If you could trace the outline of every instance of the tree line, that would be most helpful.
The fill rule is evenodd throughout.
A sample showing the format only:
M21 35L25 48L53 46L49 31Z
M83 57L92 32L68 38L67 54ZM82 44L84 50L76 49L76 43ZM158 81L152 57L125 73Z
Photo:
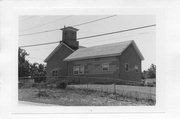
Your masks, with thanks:
M27 56L29 55L26 51L26 50L19 48L18 51L18 76L21 77L25 77L32 76L30 77L45 76L46 74L46 66L44 64L36 63L31 63L27 60L26 59Z
M156 65L152 64L151 65L149 69L148 67L148 69L143 71L142 74L142 79L151 78L156 78Z

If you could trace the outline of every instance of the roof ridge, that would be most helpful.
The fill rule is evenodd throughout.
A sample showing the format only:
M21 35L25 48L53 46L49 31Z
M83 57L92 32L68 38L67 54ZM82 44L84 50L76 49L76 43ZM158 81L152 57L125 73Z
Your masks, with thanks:
M119 43L123 43L127 42L131 43L135 40L127 40L129 41L124 41L120 42L110 43L99 45L87 47L85 48L90 48L102 46L106 46L115 44Z

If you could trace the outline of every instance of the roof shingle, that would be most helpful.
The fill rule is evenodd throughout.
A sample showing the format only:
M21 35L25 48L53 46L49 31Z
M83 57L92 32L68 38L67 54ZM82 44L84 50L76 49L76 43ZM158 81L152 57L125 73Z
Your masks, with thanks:
M142 60L143 59L144 59L142 55L138 49L133 40L128 41L120 42L116 43L108 44L97 46L90 47L84 48L79 49L74 52L66 58L65 57L65 61L70 61L75 60L86 59L100 57L105 57L110 56L121 55L122 51L123 52L132 42L134 46L135 45L135 49L136 49Z

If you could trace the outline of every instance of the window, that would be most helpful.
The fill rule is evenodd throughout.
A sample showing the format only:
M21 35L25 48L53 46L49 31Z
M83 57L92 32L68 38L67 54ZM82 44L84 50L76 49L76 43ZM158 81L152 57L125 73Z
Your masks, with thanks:
M79 74L84 74L84 66L79 66Z
M52 72L52 76L58 76L58 71L57 70L53 70Z
M104 72L105 71L109 71L109 64L108 63L104 63L103 65L102 63L102 71Z
M73 73L74 75L78 75L79 73L79 66L74 66L73 69Z
M125 63L125 71L128 72L129 70L129 64L127 63Z
M136 64L134 68L135 72L139 72L138 64L137 66Z
M73 74L76 75L80 74L84 74L84 66L82 65L80 66L74 66L73 69Z

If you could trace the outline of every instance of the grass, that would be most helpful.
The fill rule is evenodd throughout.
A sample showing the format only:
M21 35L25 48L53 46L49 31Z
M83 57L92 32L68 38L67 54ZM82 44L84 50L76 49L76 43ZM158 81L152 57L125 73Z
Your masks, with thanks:
M148 99L150 99L148 98L155 100L156 98L156 94L155 96L156 90L156 88L154 87L137 86L122 85L116 85L115 87L115 91L117 94L133 98ZM114 85L101 85L92 84L88 85L69 85L69 87L80 89L86 89L100 91L111 93L114 93Z
M127 106L150 105L154 105L154 103L149 103L149 101L145 100L140 100L133 98L132 98L125 96L119 94L115 95L112 93L105 92L93 90L81 89L76 88L72 87L68 87L66 90L56 89L43 89L39 90L36 88L23 89L19 89L19 93L18 97L20 101L24 101L40 103L51 104L67 106Z

